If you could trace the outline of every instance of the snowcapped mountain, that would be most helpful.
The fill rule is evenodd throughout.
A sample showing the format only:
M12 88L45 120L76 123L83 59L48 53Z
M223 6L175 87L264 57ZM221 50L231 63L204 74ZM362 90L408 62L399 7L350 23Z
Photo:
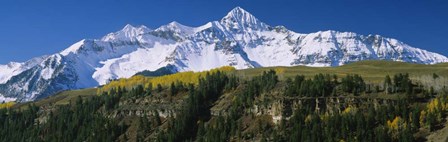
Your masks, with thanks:
M13 62L6 65L0 65L0 101L29 101L42 98L63 90L85 88L106 84L110 79L127 78L139 72L146 70L152 71L168 66L175 71L201 71L223 66L232 66L239 69L274 66L294 66L301 65L322 67L327 66L338 66L353 62L364 60L389 60L423 64L432 64L444 62L448 62L448 58L439 54L412 47L395 39L383 37L378 35L361 35L349 32L327 31L321 31L314 33L304 34L291 31L282 26L270 26L260 21L248 12L237 6L220 20L207 23L198 27L189 27L173 21L156 29L150 29L144 26L135 27L131 25L127 25L120 31L108 34L100 39L85 39L78 42L58 53L48 56L38 57L23 63L17 63Z

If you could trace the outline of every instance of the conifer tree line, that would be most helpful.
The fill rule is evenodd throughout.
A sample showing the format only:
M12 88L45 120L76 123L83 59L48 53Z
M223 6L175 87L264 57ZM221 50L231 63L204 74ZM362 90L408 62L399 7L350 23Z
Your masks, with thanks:
M44 120L38 117L41 108L37 107L33 105L29 105L25 110L18 111L9 109L4 109L0 110L0 134L0 141L61 141L114 141L119 135L125 131L126 127L118 123L114 119L110 119L100 115L96 112L100 107L104 105L107 99L107 95L100 97L94 97L91 99L83 101L81 98L77 98L75 102L68 104L70 105L59 106L56 111L51 111L47 116L48 118Z
M118 86L93 97L85 98L80 97L66 105L56 105L50 110L44 107L37 107L31 103L26 109L14 109L10 108L0 109L0 141L118 141L129 140L135 135L137 141L151 141L170 142L187 141L210 142L241 141L316 141L373 141L377 142L390 141L401 141L405 142L420 140L413 136L422 129L437 130L441 123L445 122L448 109L448 90L444 89L436 91L430 88L425 88L411 80L409 74L396 74L391 76L387 75L381 83L366 83L362 76L354 74L350 74L340 78L336 75L324 74L318 74L310 78L300 75L281 81L274 70L266 71L259 75L248 79L243 79L233 74L219 71L206 73L198 79L197 83L187 83L179 81L175 81L168 84L157 84L145 83L137 85L131 88ZM145 98L159 97L164 94L168 98L178 98L183 99L180 109L173 115L161 117L156 109L149 114L136 116L137 131L133 134L126 133L132 128L131 123L126 123L118 117L109 117L112 112L122 107L124 100L133 100ZM348 97L364 97L376 94L385 94L397 97L388 101L391 103L375 104L371 102L350 105L339 108L326 107L317 109L315 98ZM275 124L272 116L265 114L256 114L253 110L254 106L273 102L267 97L273 94L279 94L273 98L283 98L280 121ZM226 97L230 94L229 105L217 114L212 114L211 108ZM301 99L301 106L293 105L293 99ZM426 99L429 103L422 103L420 99ZM325 102L320 102L319 106L326 106Z

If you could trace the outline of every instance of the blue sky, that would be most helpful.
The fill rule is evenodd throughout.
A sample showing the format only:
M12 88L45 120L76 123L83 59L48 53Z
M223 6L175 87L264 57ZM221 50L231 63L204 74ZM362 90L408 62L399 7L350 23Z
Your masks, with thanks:
M413 46L442 54L448 56L448 2L441 0L422 0L416 1L406 0L282 0L167 0L33 0L1 0L0 5L0 65L13 61L25 61L33 57L55 53L68 47L72 44L84 38L99 38L111 32L119 30L126 24L143 25L152 28L174 21L190 26L199 26L207 22L220 19L236 6L240 6L254 15L262 21L270 25L284 25L289 29L301 33L306 33L327 30L349 31L364 34L377 34L398 39Z

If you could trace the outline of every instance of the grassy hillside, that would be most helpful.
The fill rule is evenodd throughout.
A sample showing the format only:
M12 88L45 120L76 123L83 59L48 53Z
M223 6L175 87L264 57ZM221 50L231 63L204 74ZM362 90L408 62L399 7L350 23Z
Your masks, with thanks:
M50 96L44 99L33 102L23 103L16 104L13 108L15 108L26 109L27 105L32 103L39 107L40 106L51 104L62 105L69 104L70 101L74 102L78 97L78 96L84 98L89 97L96 96L97 88L90 88L86 89L76 90L65 91L58 93L52 96Z
M294 76L298 74L304 75L307 77L311 77L318 73L329 74L337 74L340 78L348 74L358 74L362 76L368 81L376 82L380 82L384 80L384 76L389 75L393 75L397 73L409 73L411 77L426 76L424 75L431 76L435 73L441 76L448 77L448 63L437 64L433 65L428 65L405 63L401 62L381 61L361 61L337 67L309 67L305 66L287 67L275 67L257 68L241 70L237 72L239 76L246 77L251 77L259 74L264 71L271 70L269 69L279 70L278 73L281 79Z

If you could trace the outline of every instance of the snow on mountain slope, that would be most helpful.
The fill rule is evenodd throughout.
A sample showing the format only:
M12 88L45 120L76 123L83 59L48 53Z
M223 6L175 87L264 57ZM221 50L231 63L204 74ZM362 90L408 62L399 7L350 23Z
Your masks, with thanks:
M102 41L137 41L136 36L137 38L137 36L153 31L145 26L143 26L135 27L129 24L127 24L123 29L117 32L113 33L111 33L102 38Z
M198 27L189 27L176 22L169 23L153 30L143 26L135 27L131 25L127 25L119 31L108 34L100 39L85 39L78 42L58 53L48 56L38 57L24 63L17 63L13 62L6 65L0 65L0 101L29 101L42 98L63 90L93 87L105 84L111 79L126 78L130 77L136 73L146 70L154 71L160 68L169 66L173 71L201 71L224 66L232 66L239 69L274 66L293 66L297 65L316 66L338 66L353 62L364 60L387 60L426 64L432 64L444 62L448 62L448 58L439 54L412 47L395 39L383 37L378 35L360 35L352 32L322 31L306 34L293 32L282 26L271 27L240 7L236 7L218 21L212 21Z
M20 68L22 64L20 63L14 62L12 62L6 65L0 65L0 71L1 69L0 75L1 73L0 78L0 83L6 83L12 76L16 75L21 72L23 71L21 70L20 69Z
M17 100L15 99L17 98L13 98L5 97L1 94L0 95L0 103L5 102L9 102Z
M196 28L186 26L179 23L175 21L172 22L166 25L162 26L155 30L156 31L166 32L167 31L172 31L176 33L178 33L182 36L185 36L193 34L196 32L195 29Z
M240 7L237 7L232 10L224 17L220 20L221 23L227 30L232 31L236 31L249 33L255 31L266 30L270 27L264 23L260 21L254 16Z
M126 78L130 77L139 72L146 70L152 70L150 71L156 70L161 67L169 65L165 61L164 63L165 58L160 57L166 57L174 50L175 46L173 45L166 45L158 43L154 43L154 48L140 48L135 51L117 58L112 59L101 62L102 66L97 68L96 69L92 77L100 84L106 84L109 79Z
M66 56L71 53L72 53L76 54L78 50L79 51L81 47L82 49L83 43L84 45L85 40L81 40L74 44L69 47L61 52L59 53L62 55Z
M12 62L6 65L0 65L0 84L6 83L10 78L26 70L27 70L40 63L46 56L44 56L40 57L34 58L24 63Z

